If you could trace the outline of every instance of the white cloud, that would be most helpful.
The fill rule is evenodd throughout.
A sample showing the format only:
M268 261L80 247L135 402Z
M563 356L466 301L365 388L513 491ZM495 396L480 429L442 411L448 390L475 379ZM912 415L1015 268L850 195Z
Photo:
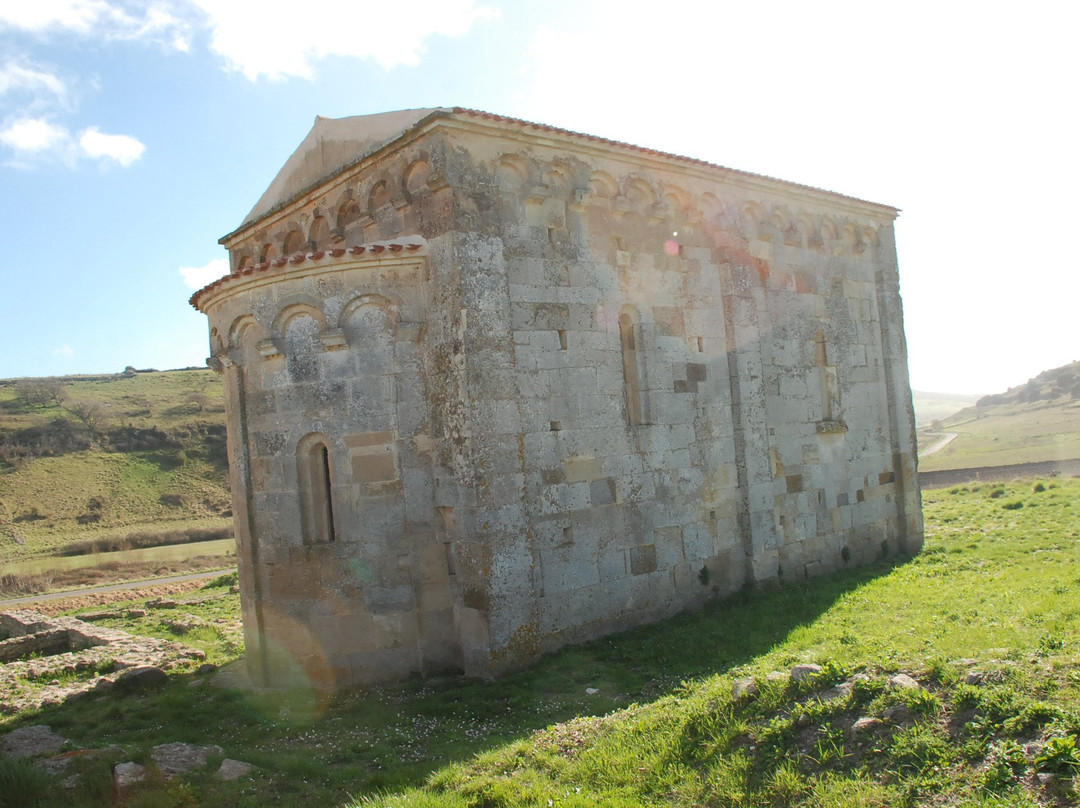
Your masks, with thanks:
M107 159L113 160L125 167L131 164L141 156L145 149L144 144L134 137L127 135L111 135L102 133L94 126L80 133L79 143L83 151L92 158Z
M373 59L385 69L418 64L426 48L425 40L434 35L454 37L465 34L475 22L496 17L496 11L473 0L415 0L409 3L362 3L355 0L328 0L319 4L317 14L284 0L267 0L259 4L256 14L248 4L225 0L190 0L205 13L211 32L211 48L225 58L229 65L253 81L262 76L272 79L312 76L314 62L329 56L338 56Z
M23 119L15 121L0 132L0 142L18 152L35 154L62 148L68 143L70 136L65 128L41 119Z
M115 11L108 3L101 0L36 0L32 2L11 2L0 5L0 26L7 26L31 32L41 32L52 29L67 29L84 33L89 32L92 27L104 18L112 15Z
M9 92L24 92L34 94L50 94L61 100L65 98L67 90L63 81L54 74L8 60L0 69L0 97Z
M227 258L218 258L201 267L180 267L179 271L186 286L192 289L199 289L229 273L229 262Z
M7 27L38 34L64 32L101 39L154 39L180 50L186 50L189 40L190 23L175 16L167 3L157 2L145 7L145 3L128 1L122 2L99 0L36 0L22 3L10 2L0 6L0 29Z
M67 344L64 344L53 349L52 353L56 356L62 356L66 358L71 358L75 355L75 351Z

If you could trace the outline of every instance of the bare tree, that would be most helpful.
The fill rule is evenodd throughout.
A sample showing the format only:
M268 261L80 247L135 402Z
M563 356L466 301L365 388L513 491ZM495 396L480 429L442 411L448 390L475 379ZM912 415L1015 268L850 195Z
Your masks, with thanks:
M29 379L21 381L16 384L16 391L20 398L29 406L62 405L66 397L66 391L62 382L58 379L46 378L39 379Z
M207 394L200 392L192 392L185 397L185 402L194 408L197 412L201 413L210 403L210 398Z
M86 400L76 400L67 404L65 409L73 415L86 429L92 439L98 436L108 416L108 405L96 401Z

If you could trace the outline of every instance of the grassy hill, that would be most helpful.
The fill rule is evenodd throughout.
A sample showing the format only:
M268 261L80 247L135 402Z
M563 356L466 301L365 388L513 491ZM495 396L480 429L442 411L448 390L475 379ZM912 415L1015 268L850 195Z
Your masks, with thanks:
M152 745L177 741L220 744L226 756L258 765L255 773L234 783L218 781L211 768L177 781L151 781L121 803L132 807L329 805L456 808L628 806L798 806L802 808L906 808L929 805L963 808L1024 808L1077 805L1080 749L1080 479L969 486L926 493L927 548L913 560L898 559L768 591L748 591L692 614L553 654L531 669L487 682L450 678L366 688L328 699L304 689L274 694L214 688L188 670L175 670L163 690L135 698L109 692L0 719L0 730L44 722L82 748L117 747L75 759L83 784L68 795L27 764L9 766L7 792L26 806L114 806L109 765L126 760L149 762ZM237 609L235 596L220 588L162 612L116 603L113 624L198 645L217 663L236 658L235 634L219 629ZM817 663L821 671L798 683L788 673L800 663ZM735 697L732 686L752 679L757 696ZM892 678L901 671L914 679L914 688ZM205 626L180 636L176 624Z
M152 536L211 529L228 536L231 505L227 476L223 396L220 379L207 369L50 379L0 380L0 563L69 550L75 545L97 542L99 547L122 545L125 537L138 536L152 544Z
M927 471L1078 458L1080 454L1080 362L1071 364L1042 373L1025 383L1001 394L984 396L972 405L937 421L930 427L920 422L919 443L923 450L938 442L943 435L952 433L958 436L944 448L932 454L920 456L920 470Z

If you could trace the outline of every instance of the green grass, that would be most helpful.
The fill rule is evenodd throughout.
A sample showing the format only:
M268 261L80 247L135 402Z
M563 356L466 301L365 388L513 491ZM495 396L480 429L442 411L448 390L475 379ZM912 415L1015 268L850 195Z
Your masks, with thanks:
M148 804L204 805L567 806L1040 806L1076 804L1076 743L1080 724L1080 489L1077 479L960 487L926 494L926 550L912 561L855 570L770 591L748 591L696 613L559 652L526 671L485 683L456 678L366 688L332 698L302 690L278 694L217 690L188 673L176 674L162 692L132 699L107 694L17 717L8 724L45 723L85 747L118 744L122 760L146 760L153 744L179 740L222 745L226 755L261 767L253 777L228 785L203 772L178 785L149 785L141 798ZM116 625L200 644L215 661L226 662L240 651L213 630L175 634L164 611L124 620ZM203 604L180 608L216 627L235 617L235 596L216 586ZM818 681L803 686L765 678L798 662L816 662L826 669ZM731 684L739 677L755 677L761 693L753 700L733 702ZM885 686L889 674L912 672L925 689L900 693ZM823 688L863 672L848 696L822 702ZM879 718L878 726L855 734L850 724L860 716ZM86 762L87 777L100 779L107 761ZM108 804L96 797L75 795L71 806ZM964 682L971 670L983 674L978 684ZM898 703L907 713L887 720Z

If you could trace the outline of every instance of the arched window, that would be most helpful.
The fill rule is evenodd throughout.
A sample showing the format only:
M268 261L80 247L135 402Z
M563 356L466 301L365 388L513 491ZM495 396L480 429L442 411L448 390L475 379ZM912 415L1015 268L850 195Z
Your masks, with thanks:
M624 311L619 318L619 325L624 381L624 394L628 421L631 426L636 426L645 422L642 404L638 345L637 324L630 312Z
M298 475L303 523L303 537L305 544L329 543L335 540L336 534L332 497L333 475L330 454L323 435L313 434L304 438L297 447Z

